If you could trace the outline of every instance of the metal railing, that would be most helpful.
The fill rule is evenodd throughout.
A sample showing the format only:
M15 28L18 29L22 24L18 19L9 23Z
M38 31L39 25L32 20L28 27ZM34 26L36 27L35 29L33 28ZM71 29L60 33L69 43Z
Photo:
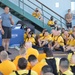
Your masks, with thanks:
M35 11L35 8L34 7L35 7L41 10L42 13L41 14L43 18L43 23L46 23L46 25L50 18L48 17L53 16L55 20L57 20L59 25L60 25L61 27L66 27L66 20L61 16L57 13L42 3L40 1L36 0L35 1L39 4L38 6L36 3L33 2L33 0L18 0L18 5L19 5L19 7L22 6L23 11L25 11L25 7L29 8L31 10L34 12ZM30 3L30 5L25 2L25 1L28 1ZM47 9L48 11L44 10ZM28 12L29 13L30 11ZM32 6L32 5L34 5ZM39 6L39 5L41 5ZM33 6L35 6L33 7ZM40 6L42 6L40 7ZM44 8L46 8L44 9ZM50 13L50 12L52 12ZM53 13L51 14L51 13ZM47 16L47 15L49 15ZM56 16L58 16L56 17ZM45 21L47 21L45 22ZM48 12L49 11L49 12ZM32 13L31 13L32 14ZM46 15L45 15L46 14ZM54 15L53 14L54 14Z

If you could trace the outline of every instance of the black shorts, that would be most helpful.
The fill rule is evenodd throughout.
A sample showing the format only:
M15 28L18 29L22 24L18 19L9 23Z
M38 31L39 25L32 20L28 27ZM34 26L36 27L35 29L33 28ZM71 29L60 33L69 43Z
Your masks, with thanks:
M2 26L2 27L4 31L4 36L2 33L2 39L10 39L11 37L11 28L9 27Z
M66 23L67 27L68 28L72 28L72 23Z

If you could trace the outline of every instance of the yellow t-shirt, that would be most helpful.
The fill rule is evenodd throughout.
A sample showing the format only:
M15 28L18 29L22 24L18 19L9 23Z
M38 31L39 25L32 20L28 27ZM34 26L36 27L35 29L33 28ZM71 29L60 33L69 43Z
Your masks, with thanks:
M38 18L42 15L38 12L39 13L34 12L33 11L32 16L36 17L34 18Z
M70 62L71 61L72 53L69 53L67 58L69 61ZM75 55L75 52L74 53Z
M0 72L4 73L2 74L4 75L8 75L12 72L14 71L12 70L16 70L16 67L14 63L8 60L3 61L0 65Z
M32 37L28 39L27 37L25 42L31 42L34 46L35 44L35 40L33 37Z
M49 34L48 36L44 36L39 39L41 40L52 41L53 40L51 36Z
M59 65L60 59L59 58L55 58L56 62L57 72L59 72ZM46 57L46 59L53 59L55 57ZM40 61L42 62L46 62L46 60L44 59L42 60Z
M63 40L62 36L55 36L54 38L53 36L54 43L55 41L59 43L59 45L64 46L64 38Z
M47 63L40 62L36 64L32 69L33 71L37 72L38 75L42 74L41 73L41 70L43 66L47 65Z
M29 71L27 70L19 70L17 71L19 75L21 75L25 73L28 74ZM35 71L31 71L31 75L38 75ZM15 74L17 73L13 72L8 75L17 75Z
M38 59L39 63L42 59L46 58L46 54L44 53L40 54L39 53Z
M39 36L42 37L43 37L43 33L40 33Z
M67 45L71 46L75 46L75 39L72 39L67 41Z
M49 20L48 23L49 26L54 25L54 21Z
M19 55L17 56L16 57L13 62L15 65L18 70L18 60L24 56ZM27 68L25 69L30 70L31 66L29 62L28 61ZM24 58L26 58L25 56Z
M30 55L35 55L38 59L39 54L38 50L37 50L33 48L29 48L28 50L27 48L27 52L26 59L27 57L27 60Z

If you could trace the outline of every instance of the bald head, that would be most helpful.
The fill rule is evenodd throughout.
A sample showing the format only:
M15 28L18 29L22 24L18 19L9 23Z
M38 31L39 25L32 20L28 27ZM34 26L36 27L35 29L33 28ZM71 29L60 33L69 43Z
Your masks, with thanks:
M26 53L26 49L24 47L20 49L19 54L21 55L25 55Z
M6 51L2 51L0 54L1 58L1 60L7 60L8 59L8 55Z
M30 42L26 42L25 45L26 50L27 49L32 47L32 43Z

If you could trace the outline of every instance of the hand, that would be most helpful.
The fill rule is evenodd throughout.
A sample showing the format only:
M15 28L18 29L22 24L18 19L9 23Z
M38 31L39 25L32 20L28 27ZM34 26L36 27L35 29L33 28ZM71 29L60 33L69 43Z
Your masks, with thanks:
M1 32L4 36L4 30L2 28Z
M11 19L12 19L12 16L8 17Z

